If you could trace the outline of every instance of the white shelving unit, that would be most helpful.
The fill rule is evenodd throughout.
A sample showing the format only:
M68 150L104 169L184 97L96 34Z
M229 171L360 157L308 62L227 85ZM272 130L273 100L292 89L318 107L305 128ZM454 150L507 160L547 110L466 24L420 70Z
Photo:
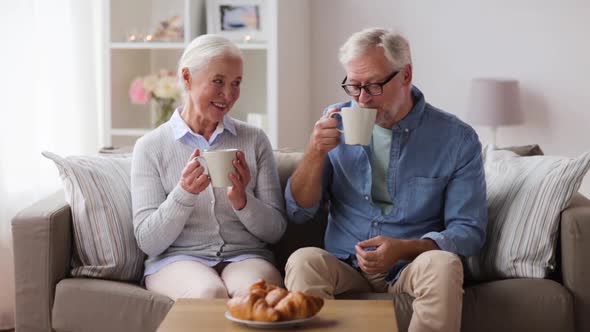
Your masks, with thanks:
M184 43L176 43L172 42L168 43L160 42L162 43L152 42L148 43L148 42L135 43L125 42L112 42L111 45L111 49L154 49L152 50L161 49L183 49L185 45Z
M206 0L103 0L105 4L105 14L104 92L105 107L102 126L103 130L102 145L119 147L133 145L137 139L152 129L150 105L133 105L129 99L128 90L133 79L166 69L176 72L176 66L184 48L192 39L206 32ZM249 113L261 113L267 116L267 134L274 147L302 147L298 134L294 134L298 127L302 137L307 141L309 126L309 94L291 91L294 87L307 89L309 73L308 36L300 35L308 33L304 22L309 22L309 0L288 1L284 0L266 0L267 41L263 43L237 43L244 56L244 76L240 98L230 113L232 117L245 121ZM184 25L184 39L169 42L153 41L147 42L141 41L127 42L131 34L144 36L152 32L158 23L174 15L182 16ZM292 39L294 33L300 36L294 40L281 41L281 34ZM279 59L279 44L283 48ZM286 115L296 111L296 115ZM279 72L286 73L280 77Z

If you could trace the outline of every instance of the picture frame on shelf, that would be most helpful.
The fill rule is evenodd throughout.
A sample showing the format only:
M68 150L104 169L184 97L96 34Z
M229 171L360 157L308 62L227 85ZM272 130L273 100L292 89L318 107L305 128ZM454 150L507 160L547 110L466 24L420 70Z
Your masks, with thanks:
M206 4L207 16L207 32L211 34L216 34L221 35L237 43L266 43L268 36L267 0L207 0Z

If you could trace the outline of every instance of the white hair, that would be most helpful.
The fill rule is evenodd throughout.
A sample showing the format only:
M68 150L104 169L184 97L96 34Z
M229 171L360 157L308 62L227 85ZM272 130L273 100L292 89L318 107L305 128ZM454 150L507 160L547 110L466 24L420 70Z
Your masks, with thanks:
M348 39L341 47L339 53L339 59L342 65L346 66L348 62L366 53L370 48L379 47L383 48L385 56L394 68L400 69L404 66L412 63L410 49L408 41L401 34L382 28L369 28L353 34Z
M181 90L185 91L184 78L182 72L183 68L187 68L192 75L207 65L208 62L217 57L222 56L234 56L242 59L242 54L239 48L227 38L218 35L210 34L205 34L193 39L185 49L178 63L177 76Z

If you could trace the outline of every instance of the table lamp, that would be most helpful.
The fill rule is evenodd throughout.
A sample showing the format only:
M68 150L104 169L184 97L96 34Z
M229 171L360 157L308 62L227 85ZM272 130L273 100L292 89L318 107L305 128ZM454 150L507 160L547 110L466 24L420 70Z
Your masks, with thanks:
M523 115L520 103L518 81L511 79L476 78L472 80L469 101L469 109L467 113L467 121L472 124L491 127L492 133L492 143L496 146L496 136L498 127L522 124L524 122Z

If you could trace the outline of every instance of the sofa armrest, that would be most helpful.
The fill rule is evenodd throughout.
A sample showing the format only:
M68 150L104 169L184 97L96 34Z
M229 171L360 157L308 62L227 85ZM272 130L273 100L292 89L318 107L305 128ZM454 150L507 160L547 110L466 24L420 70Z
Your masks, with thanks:
M18 213L12 220L12 231L14 251L15 286L15 318L16 330L20 332L39 331L52 331L51 322L51 313L53 305L56 284L61 280L67 277L70 268L72 228L72 219L70 207L65 201L63 192L58 192L34 204Z
M564 286L572 293L574 300L574 307L576 331L590 331L590 222L590 200L580 194L575 194L569 207L561 213L561 261L562 275Z

